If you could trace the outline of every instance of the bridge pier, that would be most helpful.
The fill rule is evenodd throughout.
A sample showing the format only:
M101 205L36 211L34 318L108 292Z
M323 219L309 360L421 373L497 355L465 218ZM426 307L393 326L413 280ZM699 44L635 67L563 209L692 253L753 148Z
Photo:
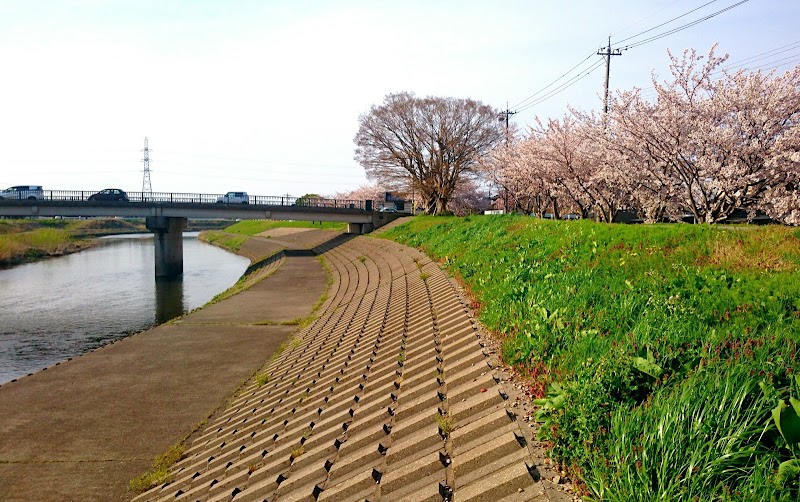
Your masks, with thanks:
M182 241L182 232L187 226L187 218L183 217L146 216L146 228L154 233L155 253L155 277L176 277L182 275L183 271Z
M347 223L347 234L357 234L359 235L371 232L374 228L373 223Z

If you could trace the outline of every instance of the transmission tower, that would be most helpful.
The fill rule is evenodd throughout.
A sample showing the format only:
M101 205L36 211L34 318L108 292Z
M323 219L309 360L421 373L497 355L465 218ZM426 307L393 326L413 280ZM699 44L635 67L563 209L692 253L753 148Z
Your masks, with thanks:
M147 136L144 140L144 150L143 148L144 155L142 160L143 162L143 181L142 190L143 194L145 193L152 194L151 177L150 178L149 155L148 140Z

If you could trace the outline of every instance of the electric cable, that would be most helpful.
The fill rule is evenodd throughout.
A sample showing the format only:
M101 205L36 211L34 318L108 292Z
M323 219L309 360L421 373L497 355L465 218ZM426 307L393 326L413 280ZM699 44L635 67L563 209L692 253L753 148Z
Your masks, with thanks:
M682 14L656 26L621 40L617 41L617 44L633 39L654 30L666 25L676 20L686 16L711 4L716 2L718 0L711 0L711 1L683 14Z
M748 2L750 0L742 0L738 2L718 11L681 26L672 29L662 33L628 45L621 47L621 50L626 50L640 46L689 28L708 20L736 7Z

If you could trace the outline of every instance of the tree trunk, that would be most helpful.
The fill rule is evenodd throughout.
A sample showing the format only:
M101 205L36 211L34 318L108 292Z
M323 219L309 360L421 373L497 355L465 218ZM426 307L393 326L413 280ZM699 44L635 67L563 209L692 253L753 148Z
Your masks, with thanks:
M435 208L435 213L433 214L439 215L444 214L447 210L447 199L442 198L438 198L436 199Z

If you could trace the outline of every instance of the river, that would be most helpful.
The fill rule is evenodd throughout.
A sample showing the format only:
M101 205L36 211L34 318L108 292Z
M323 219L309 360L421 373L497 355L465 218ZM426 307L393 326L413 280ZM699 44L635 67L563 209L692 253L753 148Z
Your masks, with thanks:
M203 305L236 282L249 265L249 260L198 240L196 232L183 233L184 273L182 278L175 280L154 279L154 249L152 233L99 238L99 245L77 253L0 270L0 385L96 348L114 340L148 329Z

